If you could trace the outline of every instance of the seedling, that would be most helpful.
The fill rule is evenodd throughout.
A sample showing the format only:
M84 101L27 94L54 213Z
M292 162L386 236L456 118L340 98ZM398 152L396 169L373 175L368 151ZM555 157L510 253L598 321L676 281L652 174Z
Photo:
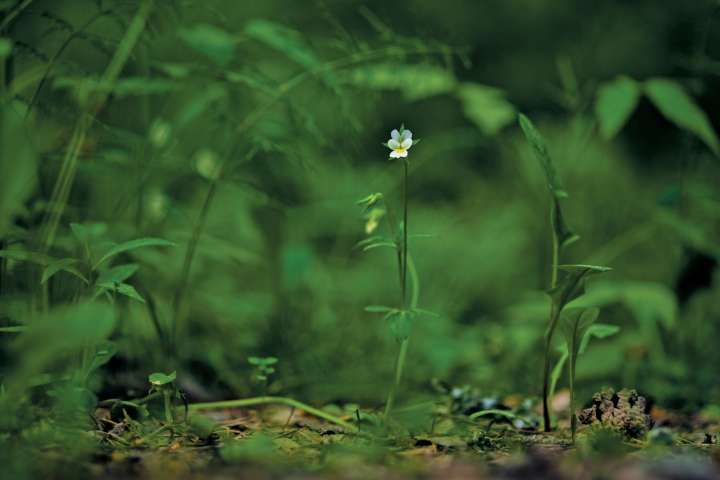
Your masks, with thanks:
M159 393L163 399L164 416L167 423L171 424L175 422L174 406L173 405L175 400L184 400L184 396L174 383L176 379L176 372L174 371L169 374L159 372L153 373L148 376L148 380L151 385L149 394Z
M589 265L560 265L560 257L563 250L580 238L568 226L562 213L561 200L569 198L556 171L543 137L528 118L520 113L519 118L520 126L535 155L544 171L548 188L551 195L550 218L552 241L550 286L548 292L551 298L551 305L548 324L545 333L542 400L544 429L547 433L552 430L549 406L550 382L550 372L552 352L552 341L564 308L570 302L583 294L586 278L590 275L610 271L608 267ZM559 271L564 271L565 275L559 280Z
M248 363L255 367L251 375L251 380L255 383L260 385L263 391L266 391L270 376L275 372L274 366L279 360L275 357L258 357L252 356L248 358Z
M553 373L558 375L562 368L562 363L569 358L569 384L570 396L569 409L571 424L572 440L575 441L577 426L577 418L576 414L574 388L577 360L578 356L586 350L592 336L603 338L619 332L619 327L613 325L595 324L600 312L598 308L586 308L576 307L567 309L563 314L561 329L566 341L565 349L559 362L560 368L554 369ZM553 378L553 385L557 379Z

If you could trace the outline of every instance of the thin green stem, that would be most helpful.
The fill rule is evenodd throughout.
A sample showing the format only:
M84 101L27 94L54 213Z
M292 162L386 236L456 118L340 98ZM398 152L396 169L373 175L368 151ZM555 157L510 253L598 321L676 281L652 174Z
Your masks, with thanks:
M389 416L394 406L396 397L401 381L409 342L409 338L405 338L401 342L396 364L394 383L393 384L387 398L384 414L385 419L389 418Z
M408 161L403 161L404 168L402 188L403 205L402 246L399 259L401 291L401 295L402 315L407 315L407 285L408 263ZM408 349L409 338L401 339L400 348L396 362L394 382L390 390L388 395L384 412L384 416L387 421L394 405L396 397L401 381Z
M551 347L557 318L556 317L560 313L555 311L554 304L551 308L548 331L546 332L545 345L545 354L543 376L543 411L544 429L547 433L552 430L549 404L549 386L551 363ZM550 219L552 235L552 242L551 277L550 286L553 290L557 285L558 277L559 251L559 241L555 227L555 211L552 207Z
M268 404L273 404L284 405L304 411L309 414L340 426L354 433L359 433L358 427L336 416L291 398L286 397L268 396L262 396L243 399L190 404L188 409L192 412L202 410L237 408Z
M163 398L164 412L166 423L170 424L174 423L173 412L171 398L171 392L167 391L163 391Z
M408 162L406 159L403 163L404 167L403 196L403 246L402 251L403 255L402 264L402 305L404 311L407 307L407 278L408 238L408 194L407 190L408 186Z

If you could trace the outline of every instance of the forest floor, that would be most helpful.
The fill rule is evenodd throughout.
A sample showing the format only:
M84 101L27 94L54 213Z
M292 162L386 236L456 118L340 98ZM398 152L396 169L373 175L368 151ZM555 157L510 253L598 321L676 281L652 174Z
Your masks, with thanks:
M301 410L283 406L268 406L261 408L236 408L214 409L191 414L189 419L172 426L151 420L137 421L126 415L122 420L113 419L109 411L98 411L97 433L104 447L103 453L96 456L90 471L98 478L127 479L221 479L238 478L267 479L416 479L553 479L686 480L720 479L720 419L710 418L707 414L683 415L653 407L648 416L652 428L633 439L631 432L613 425L611 417L580 426L575 443L571 439L569 422L561 420L555 432L544 433L535 425L523 424L504 415L489 415L469 422L460 416L448 416L434 421L426 433L414 433L399 425L378 430L377 416L357 410L343 418L360 426L360 434L318 419Z

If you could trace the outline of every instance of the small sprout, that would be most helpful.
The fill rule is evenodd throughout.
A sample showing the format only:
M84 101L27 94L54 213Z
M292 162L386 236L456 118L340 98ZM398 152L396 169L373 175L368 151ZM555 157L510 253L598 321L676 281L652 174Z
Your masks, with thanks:
M184 399L184 395L180 391L175 385L176 376L176 372L174 371L168 374L157 372L153 373L148 376L149 383L151 384L150 393L159 393L163 399L164 412L166 423L171 424L175 422L173 403L173 399Z
M248 363L255 367L251 376L252 381L255 383L260 384L264 387L266 387L270 377L275 372L275 368L273 367L279 360L275 357L258 357L252 356L248 358Z

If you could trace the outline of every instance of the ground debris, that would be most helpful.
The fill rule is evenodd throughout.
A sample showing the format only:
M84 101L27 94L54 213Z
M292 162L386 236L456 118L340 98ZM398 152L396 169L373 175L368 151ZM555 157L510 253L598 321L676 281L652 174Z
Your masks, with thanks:
M626 437L636 439L643 438L653 425L653 421L648 412L648 407L646 399L638 394L634 389L622 389L616 393L612 388L606 388L594 394L592 398L592 405L588 408L583 409L578 415L579 423L587 425L600 424L623 433Z

